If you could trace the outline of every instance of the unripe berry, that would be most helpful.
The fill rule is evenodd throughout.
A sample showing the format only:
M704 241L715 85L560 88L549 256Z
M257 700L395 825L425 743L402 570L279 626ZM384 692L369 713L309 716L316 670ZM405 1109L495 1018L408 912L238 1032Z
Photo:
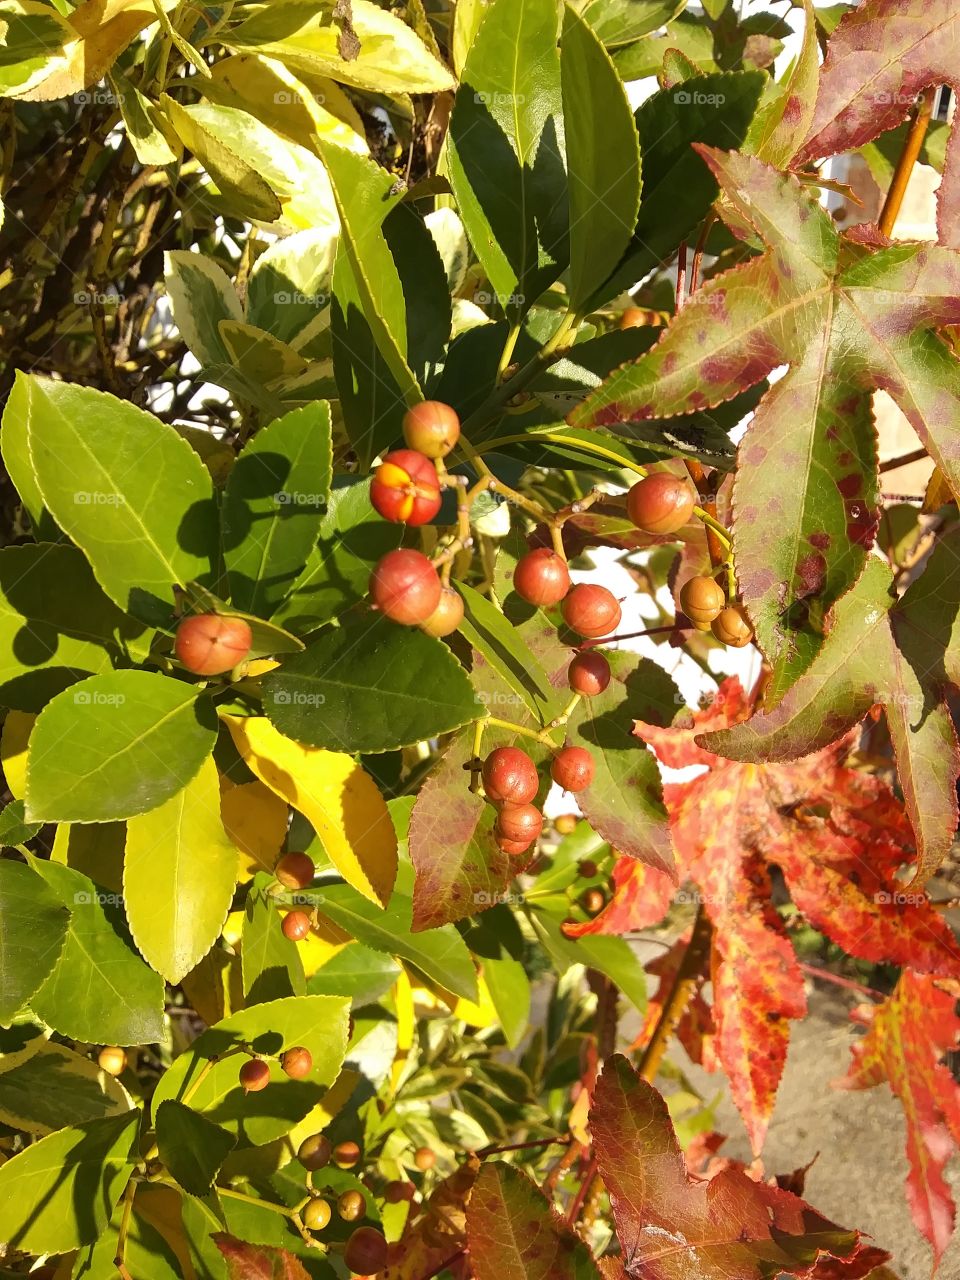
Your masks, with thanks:
M440 579L432 563L419 551L402 548L387 553L378 563L371 576L370 589L374 604L388 617L401 624L415 626L427 621L440 604L442 592Z
M344 1260L348 1270L357 1275L374 1275L383 1269L386 1264L388 1256L388 1247L384 1236L374 1228L363 1226L354 1231L347 1242L344 1253Z
M239 1081L245 1092L259 1091L265 1088L271 1079L268 1064L260 1059L248 1059L241 1067L239 1073Z
M425 401L408 410L404 417L402 426L404 439L410 449L416 450L430 459L439 459L447 456L459 441L461 427L459 416L450 405L439 401Z
M312 883L315 872L315 865L309 856L301 852L289 852L280 858L275 868L275 876L284 887L293 890L306 888Z
M302 911L291 911L283 919L281 927L284 935L287 939L296 942L303 940L311 931L310 917Z
M713 622L711 628L714 636L726 645L737 648L744 647L753 640L753 630L741 604L737 604L726 607Z
M687 581L679 591L679 600L682 611L693 623L702 626L711 624L724 608L726 603L725 593L714 579L704 576L696 576Z
M344 1169L353 1168L360 1161L361 1151L359 1145L352 1141L345 1141L336 1146L333 1153L334 1161L339 1168Z
M388 520L416 525L421 525L431 521L440 509L442 497L435 465L421 453L409 449L394 451L386 455L374 475L370 491L371 502L379 514Z
M124 1049L116 1046L108 1046L101 1049L98 1055L98 1064L101 1069L112 1076L119 1076L127 1066L127 1057Z
M252 634L250 626L244 619L214 614L190 615L179 624L175 639L175 653L181 664L192 673L205 676L217 675L230 671L246 658L252 646Z
M585 748L576 746L568 746L561 749L554 758L551 768L551 775L554 781L566 791L577 792L584 790L593 780L595 773L595 761L590 751Z
M366 1203L363 1194L356 1189L345 1191L339 1198L337 1204L339 1216L346 1221L355 1221L365 1215Z
M301 1079L309 1075L313 1067L313 1060L310 1051L303 1046L295 1046L285 1051L281 1058L281 1067L287 1076L294 1079Z
M539 607L548 607L558 604L566 595L570 588L571 582L567 564L555 550L543 547L527 553L517 563L513 578L514 589L520 597L529 603Z
M578 817L574 814L563 814L554 819L554 827L558 834L565 836L571 834L576 830L578 823Z
M442 638L456 631L462 622L465 613L463 598L454 588L442 588L440 602L435 610L421 625L421 630L431 636Z
M539 788L539 779L535 764L528 754L517 747L503 747L493 750L482 765L482 780L487 797L495 803L526 804L534 798Z
M316 1171L326 1166L330 1159L332 1151L332 1145L327 1137L321 1134L313 1134L302 1141L297 1152L297 1159L304 1168L312 1171Z
M568 684L573 691L587 697L599 696L608 687L611 677L610 667L606 658L595 650L584 650L573 657L568 670Z
M679 476L663 472L659 472L647 476L632 487L627 496L627 513L634 525L648 533L659 534L673 534L685 526L692 516L697 498L689 483Z
M436 1163L436 1154L430 1147L421 1147L414 1153L414 1163L416 1168L421 1172L425 1172L433 1168Z
M605 636L616 630L621 620L621 610L619 602L607 588L596 584L578 583L566 596L561 607L564 620L569 627L584 637L595 638Z
M314 1198L309 1201L302 1211L302 1220L307 1229L313 1231L322 1231L330 1222L332 1215L329 1203L321 1198Z
M506 804L500 810L496 824L496 835L505 840L518 843L523 842L528 846L540 836L543 823L543 815L533 804L512 805Z

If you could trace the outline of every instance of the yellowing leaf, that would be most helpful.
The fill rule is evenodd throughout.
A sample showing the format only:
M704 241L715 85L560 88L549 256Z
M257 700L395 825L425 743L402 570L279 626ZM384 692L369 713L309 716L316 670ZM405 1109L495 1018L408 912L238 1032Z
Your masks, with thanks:
M478 978L478 998L476 1002L461 998L457 1001L454 1011L455 1016L472 1026L482 1028L499 1025L499 1018L488 988L481 972Z
M360 1073L345 1067L321 1100L299 1124L295 1126L283 1141L284 1147L288 1150L295 1151L304 1139L323 1130L336 1116L351 1098L361 1078Z
M316 931L312 931L298 946L305 976L310 977L353 941L345 933L342 941L335 938L336 926L329 925L329 921L324 923L330 926L323 931L328 935L323 937Z
M27 757L30 734L37 717L35 714L10 709L6 716L0 736L0 760L7 785L15 799L21 799L25 796Z
M264 717L223 716L241 757L257 777L304 815L314 828L336 869L350 885L370 900L385 906L389 900L397 872L397 840L385 802L372 778L348 755L304 746L285 737Z
M171 983L178 983L210 949L222 931L237 878L237 853L221 821L219 776L213 760L208 758L193 781L161 806L128 822L124 874L124 897L128 923L137 946L149 963Z
M240 881L247 881L258 871L272 872L280 853L287 827L288 807L281 797L259 781L235 785L221 778L221 812L224 827L229 837L240 853L239 866Z

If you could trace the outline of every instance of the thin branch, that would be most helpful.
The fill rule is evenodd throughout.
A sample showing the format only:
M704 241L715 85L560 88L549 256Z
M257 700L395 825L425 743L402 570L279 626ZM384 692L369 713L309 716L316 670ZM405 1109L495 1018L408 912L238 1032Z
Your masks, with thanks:
M912 121L889 188L878 222L879 231L886 236L891 237L901 209L913 170L919 158L931 120L934 100L938 88L932 87L925 90L920 100L912 112Z
M656 1026L641 1056L638 1069L644 1079L652 1083L656 1076L668 1042L685 1011L695 990L697 979L709 954L712 932L709 919L702 906L698 912L689 943L676 975L672 989L664 1005Z

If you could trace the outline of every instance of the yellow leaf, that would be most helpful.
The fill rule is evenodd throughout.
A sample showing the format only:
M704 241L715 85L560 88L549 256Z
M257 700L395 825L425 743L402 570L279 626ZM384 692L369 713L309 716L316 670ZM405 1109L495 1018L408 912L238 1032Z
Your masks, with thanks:
M575 1140L584 1146L588 1146L591 1140L587 1124L591 1100L591 1095L587 1089L582 1089L568 1116L568 1126Z
M923 502L922 508L923 514L934 514L943 506L948 504L954 500L953 494L945 478L937 467L933 472L928 483Z
M215 945L191 972L184 977L181 984L191 1006L207 1025L211 1026L243 1008L243 995L239 956L232 956L223 948Z
M57 827L51 856L52 860L75 869L88 877L101 887L116 893L122 892L123 865L126 828L123 822L83 824L60 823Z
M315 930L299 943L298 947L305 976L309 978L353 941L348 935L343 934L343 940L338 940L332 931L337 927L331 926L329 936L323 936ZM324 922L327 926L330 922Z
M288 807L281 797L259 781L236 785L221 777L221 811L224 827L230 839L240 852L239 867L239 880L246 882L258 871L273 872L287 831Z
M322 842L327 854L341 876L368 899L385 906L389 901L397 873L397 839L384 798L371 777L348 755L305 746L285 737L265 718L222 715L244 762L258 778L306 817Z
M304 1139L325 1129L348 1102L353 1094L361 1078L360 1073L345 1067L321 1100L289 1134L289 1145L285 1139L283 1144L295 1152Z
M15 799L22 799L25 794L27 757L29 738L37 716L23 711L9 710L6 716L0 736L0 757L7 786Z
M396 1090L406 1067L415 1032L415 1014L413 988L410 979L405 971L401 971L395 986L395 998L398 1028L397 1052L391 1068L391 1086Z
M251 661L247 664L245 674L247 678L256 678L278 667L279 663L273 659L262 658Z
M475 1002L459 998L453 1011L455 1016L470 1025L479 1028L483 1028L499 1025L499 1018L493 1003L487 986L481 973L478 978L478 1000Z

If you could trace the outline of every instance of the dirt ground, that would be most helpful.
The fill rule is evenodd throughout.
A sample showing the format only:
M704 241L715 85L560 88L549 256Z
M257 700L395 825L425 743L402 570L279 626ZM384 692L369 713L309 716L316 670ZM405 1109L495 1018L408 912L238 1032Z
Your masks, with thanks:
M847 1015L858 1001L856 995L816 983L809 991L810 1014L803 1022L794 1025L789 1056L764 1152L765 1168L771 1173L785 1173L804 1166L819 1152L819 1157L807 1175L805 1196L817 1210L844 1226L859 1228L892 1253L892 1269L903 1280L929 1280L932 1262L931 1250L912 1224L903 1191L907 1170L904 1121L900 1106L886 1085L862 1092L837 1091L830 1083L846 1073L850 1058L850 1045L858 1033ZM722 1153L749 1161L750 1154L743 1127L735 1109L725 1096L718 1109L718 1129L729 1136ZM939 1280L960 1280L960 1233L956 1235L941 1264ZM710 1098L718 1088L718 1079L690 1066L690 1079ZM955 1197L960 1197L960 1160L955 1160L947 1175ZM671 1055L683 1054L674 1047Z

